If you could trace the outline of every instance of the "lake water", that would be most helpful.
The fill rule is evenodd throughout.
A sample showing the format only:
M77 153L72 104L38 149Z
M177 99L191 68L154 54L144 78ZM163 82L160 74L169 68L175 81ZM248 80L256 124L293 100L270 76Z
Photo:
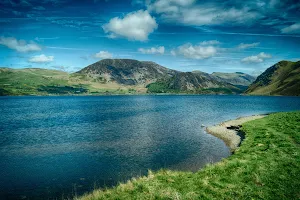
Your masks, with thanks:
M195 171L211 162L216 162L230 155L229 150L222 141L206 133L201 124L206 126L243 116L281 111L300 110L300 97L209 96L195 96L181 95L179 96L111 96L89 97L0 97L0 199L59 199L81 194L95 188L115 185L120 181L124 181L130 178L146 174L148 169L157 170L161 168Z

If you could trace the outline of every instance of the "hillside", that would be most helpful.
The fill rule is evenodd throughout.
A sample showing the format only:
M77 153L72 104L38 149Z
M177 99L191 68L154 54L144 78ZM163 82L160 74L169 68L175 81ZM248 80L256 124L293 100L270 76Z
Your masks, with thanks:
M86 67L75 73L69 74L65 72L54 70L34 68L18 69L0 68L0 95L67 95L80 94L84 95L89 94L128 94L132 93L136 94L155 93L173 93L230 94L242 93L244 89L243 83L238 80L242 77L247 77L247 75L230 75L223 73L217 73L218 76L199 71L189 72L181 72L161 66L153 62L128 59L105 59ZM236 83L237 85L231 84Z
M257 78L248 88L245 93L255 95L283 95L300 96L300 61L296 62L285 61L281 61L274 65L269 68L259 76Z
M256 78L255 77L241 72L229 73L214 72L213 74L212 72L212 76L216 78L217 80L221 82L225 82L233 85L246 86L248 86L255 81Z
M148 92L155 93L185 93L208 94L234 94L244 92L236 87L230 84L224 82L220 82L213 77L206 73L202 72L180 72L169 78L160 80L147 86Z
M153 62L145 61L141 61L129 59L104 59L100 61L86 67L78 72L77 74L87 75L89 77L99 81L103 83L115 82L119 84L128 85L141 85L145 86L150 83L154 82L159 79L172 76L176 73L176 71L164 67L157 64Z
M199 93L212 94L219 93L224 94L241 93L244 91L222 80L217 80L217 78L209 74L200 71L192 72L180 72L163 67L153 62L140 61L129 59L104 59L85 68L76 73L76 74L85 76L91 78L97 82L100 82L105 84L110 83L115 83L125 85L146 87L149 93Z
M0 68L0 96L11 95L52 95L95 94L125 94L135 92L139 92L146 93L146 88L131 87L127 87L114 83L110 83L104 84L96 82L95 80L88 77L76 74L69 74L66 72L55 70L44 69L34 68L16 69L4 68Z
M34 68L16 69L4 68L0 68L0 95L19 95L42 94L46 94L51 93L50 85L52 88L52 92L55 87L62 86L68 86L68 79L69 75L65 72L54 70L40 69ZM72 90L77 91L78 88L63 88L66 90Z

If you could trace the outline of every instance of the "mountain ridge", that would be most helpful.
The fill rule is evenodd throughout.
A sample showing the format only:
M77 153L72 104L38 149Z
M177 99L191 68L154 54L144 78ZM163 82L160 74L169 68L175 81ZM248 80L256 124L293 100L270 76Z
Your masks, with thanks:
M248 85L254 78L254 77L242 72L227 73L215 72L211 74L201 71L183 72L167 68L151 61L140 61L132 59L105 59L94 63L72 74L63 71L38 68L15 69L7 68L0 68L0 95L67 95L80 94L84 95L91 94L134 94L157 93L181 93L204 94L238 94L242 93L246 90L245 94L256 95L299 95L291 91L297 90L300 71L299 70L299 62L282 61L272 66L254 80L247 90ZM282 78L281 82L277 80L273 92L266 93L263 88L270 84L274 87L274 76ZM267 91L272 91L269 86Z
M267 69L259 76L257 78L249 87L245 92L246 94L255 95L283 95L300 96L300 61L294 62L284 60L277 63Z

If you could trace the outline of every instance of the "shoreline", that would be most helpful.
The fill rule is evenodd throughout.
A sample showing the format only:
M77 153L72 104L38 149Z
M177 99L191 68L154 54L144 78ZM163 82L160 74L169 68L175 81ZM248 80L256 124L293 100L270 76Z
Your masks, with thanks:
M217 125L228 130L227 127L243 124L243 129L249 139L245 140L238 151L220 162L208 165L204 168L195 173L162 169L156 172L149 171L147 176L132 179L113 188L100 189L96 189L81 196L73 198L77 200L116 199L224 199L296 199L300 196L298 176L300 174L299 157L300 147L299 149L300 138L297 131L298 124L300 117L300 111L295 111L291 112L284 112L236 118L236 120L230 120Z
M255 115L243 117L240 117L236 119L223 122L219 124L212 126L206 127L206 132L224 141L224 142L229 148L232 154L239 147L241 143L244 138L240 136L242 135L241 134L240 127L241 129L243 123L254 120L263 118L267 116L267 114L264 114L260 115Z

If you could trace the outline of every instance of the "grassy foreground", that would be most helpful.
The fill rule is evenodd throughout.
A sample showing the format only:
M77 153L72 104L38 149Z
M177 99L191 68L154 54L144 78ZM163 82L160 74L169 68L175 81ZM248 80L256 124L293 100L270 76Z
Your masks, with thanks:
M90 194L76 198L81 200L104 199L290 199L300 199L300 112L290 112L272 114L264 118L245 123L242 128L246 134L246 138L239 149L237 149L233 155L214 165L209 165L195 173L163 170L154 173L149 171L149 176L131 180L124 184L121 184L114 188L105 190L96 190Z

